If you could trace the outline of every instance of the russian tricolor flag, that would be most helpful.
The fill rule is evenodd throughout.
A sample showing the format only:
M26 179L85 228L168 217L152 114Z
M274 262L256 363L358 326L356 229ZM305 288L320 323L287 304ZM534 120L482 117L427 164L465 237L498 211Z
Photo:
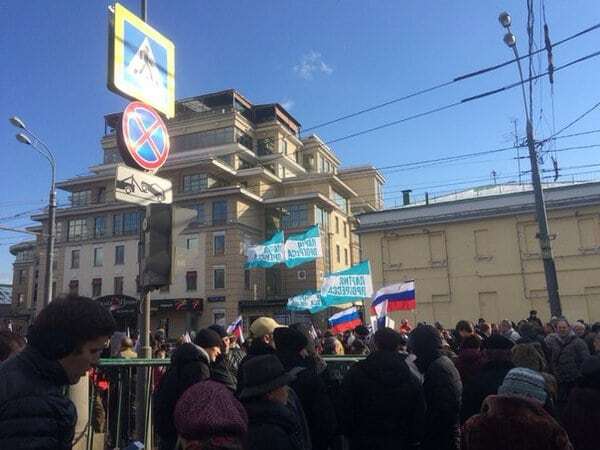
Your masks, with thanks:
M362 322L356 307L352 307L335 314L328 319L329 325L333 333L341 333L347 330L352 330L357 326L362 324Z
M229 325L227 329L227 333L230 335L234 335L236 336L239 343L242 344L244 343L243 329L242 326L243 322L242 320L242 316L238 316L238 317L233 323Z
M402 310L411 310L416 308L415 291L415 280L402 283L386 286L377 291L373 299L371 307L371 313L376 315L379 317L386 315L387 312Z

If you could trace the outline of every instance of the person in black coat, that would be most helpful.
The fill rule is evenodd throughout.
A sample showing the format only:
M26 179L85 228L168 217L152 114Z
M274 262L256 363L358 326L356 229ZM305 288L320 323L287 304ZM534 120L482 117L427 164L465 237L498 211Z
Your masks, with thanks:
M424 382L423 386L427 407L425 418L425 433L421 446L421 450L457 450L460 445L460 416L462 385L458 371L451 360L441 353L442 341L439 331L431 325L419 325L409 336L409 348L417 357L415 363L420 371L424 376Z
M229 352L229 338L224 328L219 325L212 325L207 328L219 334L220 339L221 353L211 365L211 378L215 381L219 382L229 388L232 392L236 392L237 386L237 377L234 370L230 365L227 355Z
M65 396L65 387L77 383L98 360L115 328L115 323L110 313L97 302L86 297L68 296L56 299L43 309L28 330L28 343L25 349L0 365L0 450L15 450L29 449L42 450L71 450L74 441L78 441L82 436L74 436L77 414L75 407L69 398Z
M374 338L375 351L366 358L352 366L344 378L341 389L340 410L340 419L344 433L349 440L351 450L369 449L374 450L400 450L413 448L419 444L423 436L426 405L422 387L417 379L411 372L404 360L406 356L398 353L403 341L402 335L389 328L382 328L375 333Z
M310 430L311 443L314 450L327 450L336 431L337 423L334 405L327 391L324 380L318 375L314 360L309 359L305 349L308 345L308 341L305 335L296 329L280 327L274 330L274 339L276 350L276 355L282 363L285 370L294 373L296 377L290 386L298 396Z
M186 389L196 383L210 378L210 356L202 347L189 343L185 343L174 352L171 358L171 364L162 378L153 395L153 405L155 429L160 439L159 446L160 450L171 450L175 448L177 437L177 433L173 419L176 403Z
M248 417L248 431L246 442L248 450L311 450L310 441L305 440L300 419L295 411L289 407L288 396L291 391L288 387L295 377L286 371L276 355L261 355L251 359L243 367L245 384L240 393L240 398L246 410Z
M463 423L472 416L480 413L483 402L487 396L496 394L504 379L508 372L514 367L511 350L514 344L511 340L500 335L496 334L486 340L484 344L484 364L482 365L478 375L467 382L464 386L462 399L461 422Z

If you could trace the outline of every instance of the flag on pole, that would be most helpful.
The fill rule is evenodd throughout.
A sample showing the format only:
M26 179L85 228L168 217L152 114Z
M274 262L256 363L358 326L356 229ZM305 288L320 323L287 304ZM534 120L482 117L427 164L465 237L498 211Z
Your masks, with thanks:
M377 317L385 316L388 312L403 310L411 310L416 308L415 281L413 280L402 283L390 285L382 288L377 291L373 299L371 307L371 313L377 315Z
M352 307L335 314L328 319L328 322L330 327L334 333L341 333L347 330L352 330L357 326L362 324L358 311L356 307Z
M227 333L230 335L234 335L236 336L239 343L242 344L244 343L243 328L243 322L242 317L240 314L234 322L227 327Z

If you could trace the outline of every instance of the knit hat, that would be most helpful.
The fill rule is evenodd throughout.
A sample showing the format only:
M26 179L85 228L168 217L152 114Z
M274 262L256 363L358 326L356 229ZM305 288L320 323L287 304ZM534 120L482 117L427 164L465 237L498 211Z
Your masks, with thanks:
M177 402L174 413L174 421L178 434L188 440L203 440L213 437L243 437L247 431L248 419L244 408L225 385L211 380L207 380L193 385L185 391Z
M400 346L405 345L406 341L401 334L392 329L387 327L379 328L374 335L374 341L376 346L378 350L389 351L398 351Z
M224 338L228 336L228 335L224 327L220 325L216 324L215 324L208 326L208 329L215 331L221 338Z
M510 350L514 345L513 341L501 335L497 334L494 334L487 339L483 344L483 349L494 350Z
M274 355L263 355L256 356L248 360L242 365L244 385L238 398L243 399L259 397L283 386L287 385L294 380L294 376L286 372L280 360Z
M220 336L216 332L209 328L205 328L198 331L195 337L194 342L197 346L204 348L219 347L222 345L222 340Z
M499 395L523 397L537 402L543 405L546 401L547 395L545 388L545 381L540 373L526 368L518 368L510 369L498 391Z
M278 351L285 351L297 354L307 346L308 341L305 335L296 329L280 327L275 329L273 333L275 346Z
M274 330L283 326L270 317L260 317L254 321L249 328L249 332L252 338L260 338L269 334L273 334Z

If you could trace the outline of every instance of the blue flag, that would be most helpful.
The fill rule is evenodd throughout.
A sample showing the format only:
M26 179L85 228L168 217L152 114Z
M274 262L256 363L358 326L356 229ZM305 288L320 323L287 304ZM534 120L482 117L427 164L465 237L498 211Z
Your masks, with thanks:
M283 231L278 231L268 240L261 244L253 246L248 248L245 268L269 268L284 261L284 235Z
M347 303L372 297L373 291L369 261L364 261L350 268L327 275L321 287L321 295L323 303L328 306Z
M322 257L322 250L319 226L316 225L309 228L305 231L297 234L289 235L284 245L285 263L288 268L291 268L307 262L312 261L319 257Z
M322 303L320 292L309 290L288 299L287 308L288 310L297 311L304 311L306 310L313 314L323 310L328 307Z

